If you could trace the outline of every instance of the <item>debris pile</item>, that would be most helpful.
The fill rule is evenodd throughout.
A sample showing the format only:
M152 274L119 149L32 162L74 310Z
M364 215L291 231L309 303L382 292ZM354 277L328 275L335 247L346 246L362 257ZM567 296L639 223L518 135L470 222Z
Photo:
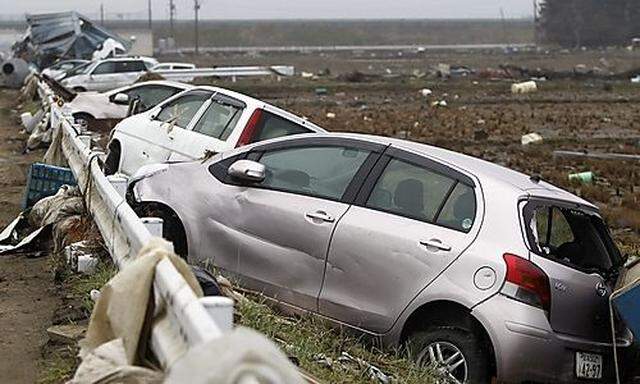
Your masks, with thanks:
M30 15L25 16L28 26L27 32L22 40L15 43L13 47L14 56L36 64L38 67L45 68L60 59L94 59L94 52L101 51L105 46L112 49L108 52L104 52L103 56L114 52L119 54L126 53L130 47L130 42L94 24L86 17L76 12L64 12L60 13L53 13Z

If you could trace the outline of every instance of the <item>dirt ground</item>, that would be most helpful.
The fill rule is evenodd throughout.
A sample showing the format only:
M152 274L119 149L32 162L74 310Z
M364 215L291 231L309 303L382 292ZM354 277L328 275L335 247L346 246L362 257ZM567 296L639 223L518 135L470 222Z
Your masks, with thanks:
M53 276L49 270L48 258L28 258L23 255L0 256L0 381L6 383L34 383L37 377L37 363L40 358L40 350L47 340L46 329L50 323L52 314L59 301L54 291ZM21 210L21 202L23 197L28 167L31 163L42 158L43 151L39 150L25 155L21 153L27 136L19 133L19 128L11 109L15 107L18 92L2 89L0 93L0 205L0 224L2 228L12 221Z

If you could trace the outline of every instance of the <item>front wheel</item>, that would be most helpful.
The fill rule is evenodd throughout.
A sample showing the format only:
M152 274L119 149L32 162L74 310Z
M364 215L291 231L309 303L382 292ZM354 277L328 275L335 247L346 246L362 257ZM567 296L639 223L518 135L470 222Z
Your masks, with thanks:
M409 349L417 365L422 368L429 368L434 369L436 374L454 383L465 384L484 384L490 382L490 369L487 349L479 338L472 332L462 328L448 327L433 327L416 333L409 338Z

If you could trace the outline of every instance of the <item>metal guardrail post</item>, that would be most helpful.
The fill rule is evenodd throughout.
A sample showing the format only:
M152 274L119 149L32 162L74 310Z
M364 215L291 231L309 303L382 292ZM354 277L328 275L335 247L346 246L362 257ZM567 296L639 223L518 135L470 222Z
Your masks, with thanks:
M232 299L220 296L207 296L199 299L207 312L212 319L218 326L221 332L225 333L231 331L233 328L233 321L234 303Z
M118 175L109 175L111 176L107 176L107 178L111 184L121 197L125 198L127 189L127 180L125 177Z
M145 217L140 219L152 236L157 237L163 237L163 219L155 217Z

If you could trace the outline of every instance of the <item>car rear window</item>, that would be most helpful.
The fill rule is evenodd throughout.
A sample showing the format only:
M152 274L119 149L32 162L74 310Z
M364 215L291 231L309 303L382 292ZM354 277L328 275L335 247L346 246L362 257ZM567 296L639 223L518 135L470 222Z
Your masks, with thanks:
M531 251L539 255L562 264L588 273L595 272L608 272L616 265L619 258L619 252L613 241L605 224L599 216L592 212L549 202L540 202L536 201L527 203L523 211L523 215L528 242Z
M262 116L258 125L254 136L250 142L253 143L279 137L312 132L311 130L299 124L269 112L262 110Z

